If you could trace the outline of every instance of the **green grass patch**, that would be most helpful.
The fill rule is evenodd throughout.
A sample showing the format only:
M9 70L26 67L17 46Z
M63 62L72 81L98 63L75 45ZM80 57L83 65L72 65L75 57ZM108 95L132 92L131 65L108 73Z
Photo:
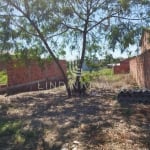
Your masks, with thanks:
M105 78L105 80L112 82L116 82L122 80L122 77L123 79L124 75L108 75L106 76L102 76L100 77Z
M37 131L36 129L30 130L32 129L24 129L24 122L21 121L21 120L18 120L14 121L6 121L0 122L0 140L4 138L2 137L9 137L14 144L24 144L25 142L29 142L28 141L37 139L38 135Z
M7 84L8 79L6 71L0 71L0 84Z
M19 131L18 133L16 133L14 137L15 139L15 144L23 144L26 140L25 138L22 134L21 135Z
M114 82L120 81L123 77L124 79L124 74L120 75L122 74L115 74L113 73L113 69L103 68L105 69L103 69L99 71L98 71L97 75L98 73L97 77L106 79L106 80Z
M98 79L99 78L107 78L108 80L112 80L114 78L113 71L112 69L105 68L103 69L98 71L94 71L90 72L89 71L83 72L83 81L87 81L87 82Z
M19 131L17 130L20 130L22 124L21 121L7 121L0 123L0 136L7 135L15 134Z
M104 68L98 71L91 71L93 72L86 71L82 72L82 76L81 81L85 83L89 83L91 81L96 81L98 79L114 83L115 82L121 81L124 77L123 73L122 75L118 74L117 75L113 73L113 69L109 68ZM68 77L72 77L72 79L75 79L75 75L73 76L74 75L69 72L68 73Z
M98 72L99 75L106 76L112 76L113 74L113 69L105 68L99 71Z

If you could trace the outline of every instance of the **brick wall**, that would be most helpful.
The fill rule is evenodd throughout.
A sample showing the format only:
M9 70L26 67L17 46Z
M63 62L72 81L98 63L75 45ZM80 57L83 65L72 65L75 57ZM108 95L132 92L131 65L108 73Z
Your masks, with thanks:
M136 81L140 87L145 87L149 89L150 89L150 50L148 51L147 51L144 53L130 60L130 73Z
M1 61L0 62L0 71L5 70L6 70L6 63L5 63Z
M114 66L113 69L114 74L120 74L129 73L130 70L129 65L129 59L127 59L122 61L121 61L119 66Z
M34 81L47 81L45 80L54 81L63 80L63 77L58 67L55 62L45 62L43 66L41 66L37 63L39 62L33 61L29 64L31 65L25 65L23 64L19 61L12 61L14 62L9 62L7 66L8 82L8 87L29 83L34 83ZM67 67L66 62L67 61L61 60L60 60L60 63L63 68L66 74Z
M143 30L143 31L140 44L141 48L141 52L143 53L148 50L150 49L150 30Z

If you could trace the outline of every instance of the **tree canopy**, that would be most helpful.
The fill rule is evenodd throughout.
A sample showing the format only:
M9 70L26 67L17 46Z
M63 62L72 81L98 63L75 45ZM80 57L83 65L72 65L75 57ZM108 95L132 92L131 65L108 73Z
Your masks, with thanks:
M37 55L45 54L49 53L54 60L57 64L63 75L66 82L66 86L68 90L67 80L68 80L65 74L58 61L60 55L65 55L68 49L73 50L79 51L81 55L79 59L79 69L81 70L83 62L85 57L94 52L99 53L106 42L109 48L113 49L117 46L120 46L121 51L123 51L129 47L129 46L138 42L137 40L143 26L149 26L150 18L150 10L149 8L150 4L150 0L58 0L29 0L0 0L0 47L1 51L17 51L22 52L26 50L33 49L31 50L37 49ZM77 77L77 81L79 82L79 77Z

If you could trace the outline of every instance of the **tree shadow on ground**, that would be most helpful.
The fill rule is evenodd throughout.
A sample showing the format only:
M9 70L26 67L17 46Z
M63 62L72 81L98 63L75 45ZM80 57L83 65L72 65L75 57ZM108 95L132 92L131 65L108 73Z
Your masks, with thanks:
M33 149L36 150L60 150L64 148L70 150L74 148L82 150L83 149L90 149L92 150L105 149L105 145L107 145L107 149L111 149L112 145L108 148L109 143L116 143L119 141L113 141L115 136L109 132L115 129L115 124L119 122L123 119L125 122L131 126L134 125L143 128L139 123L143 123L136 111L140 112L140 114L146 115L145 120L142 125L149 122L149 111L144 109L146 107L135 109L135 106L129 104L129 105L120 104L117 108L114 104L118 102L113 99L117 95L112 91L108 90L104 90L96 96L79 97L67 98L67 96L62 93L57 94L45 93L39 93L29 94L12 96L8 97L9 102L6 106L5 112L0 108L0 113L2 116L0 119L1 124L0 127L0 146L2 150L6 149L23 150ZM132 139L135 140L143 141L143 145L147 144L148 142L144 144L144 141L148 141L148 137L141 136L139 139ZM142 129L136 132L143 132ZM150 145L146 145L147 147Z
M104 120L103 115L105 115L105 111L110 107L108 103L103 104L103 99L99 97L83 97L81 98L77 97L68 99L66 95L41 94L29 95L25 94L25 96L13 96L9 98L10 102L7 106L8 108L7 113L1 112L4 116L0 120L7 123L11 121L21 121L21 125L12 133L8 134L6 138L11 139L4 142L4 139L1 143L1 147L8 145L4 149L7 147L11 149L39 149L38 146L41 145L41 149L60 149L64 147L71 149L72 146L79 146L84 145L88 143L94 145L98 144L103 144L105 140L104 134L100 127L108 125L110 124L102 121L101 125L99 120ZM16 143L13 139L17 134L21 134L20 135L21 144ZM102 137L102 138L96 136L98 131ZM5 136L4 134L0 136L1 140Z
M130 131L132 134L130 138L132 140L136 143L141 145L140 149L141 148L150 149L150 105L149 101L150 99L145 97L142 98L141 96L139 97L127 96L125 97L121 97L121 99L118 99L120 106L120 108L115 110L115 114L117 113L123 116L125 121L126 121L130 129Z

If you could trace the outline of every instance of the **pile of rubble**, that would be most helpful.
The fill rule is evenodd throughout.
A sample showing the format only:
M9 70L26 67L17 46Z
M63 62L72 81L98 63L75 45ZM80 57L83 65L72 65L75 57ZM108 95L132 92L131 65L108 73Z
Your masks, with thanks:
M142 90L121 90L118 95L118 101L121 102L129 102L133 103L131 102L142 103L150 103L150 90L146 90L140 89Z

